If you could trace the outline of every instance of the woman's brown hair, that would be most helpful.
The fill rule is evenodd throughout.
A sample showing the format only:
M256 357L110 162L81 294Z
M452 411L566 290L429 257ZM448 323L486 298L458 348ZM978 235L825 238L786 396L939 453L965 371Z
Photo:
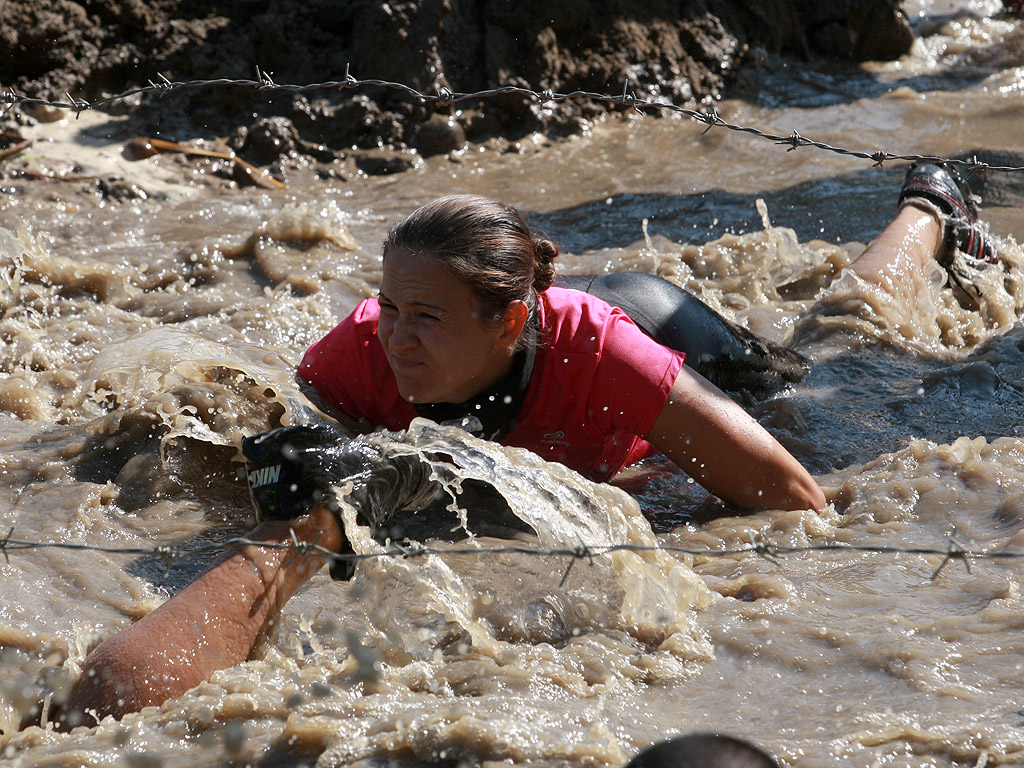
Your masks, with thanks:
M470 286L486 313L485 320L497 321L511 301L522 300L529 309L528 329L536 329L538 295L551 286L555 274L554 261L559 252L556 243L530 230L522 215L513 207L482 196L468 195L453 195L440 198L419 208L391 229L383 245L383 259L393 252L409 252L436 259L447 272ZM518 348L532 343L535 333L523 332Z

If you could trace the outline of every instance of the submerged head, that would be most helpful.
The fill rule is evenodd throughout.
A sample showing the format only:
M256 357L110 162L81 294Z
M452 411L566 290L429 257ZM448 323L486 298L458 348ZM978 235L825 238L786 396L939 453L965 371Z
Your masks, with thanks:
M481 196L459 195L443 197L423 206L392 228L383 245L384 270L379 297L381 311L377 333L403 397L418 403L463 402L491 388L508 373L514 352L536 342L532 319L537 311L538 297L554 280L555 244L531 232L521 214L512 207Z
M778 768L778 763L764 751L745 741L733 737L714 734L693 734L673 738L657 743L637 755L627 764L626 768Z

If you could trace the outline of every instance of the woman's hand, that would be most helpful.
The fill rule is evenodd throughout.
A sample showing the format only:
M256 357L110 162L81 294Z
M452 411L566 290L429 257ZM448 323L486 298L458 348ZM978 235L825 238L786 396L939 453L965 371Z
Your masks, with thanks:
M826 502L824 495L812 477L778 441L728 396L689 367L682 366L669 397L647 439L711 493L737 506L790 510L797 509L823 510Z

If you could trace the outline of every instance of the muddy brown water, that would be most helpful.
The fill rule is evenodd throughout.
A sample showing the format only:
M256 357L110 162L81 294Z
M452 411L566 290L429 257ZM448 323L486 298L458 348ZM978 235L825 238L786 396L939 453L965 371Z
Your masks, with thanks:
M185 554L169 564L158 555L57 548L14 550L0 564L0 751L8 765L620 765L645 745L678 732L717 731L751 739L789 766L1024 766L1024 561L1010 557L947 561L941 554L826 549L768 556L722 553L762 542L802 547L963 548L986 553L1024 553L1024 254L1024 175L989 174L979 181L988 203L982 210L1010 268L983 281L983 307L966 309L933 280L913 302L892 300L840 273L891 216L904 169L810 149L789 152L751 135L704 128L685 119L611 121L568 141L526 140L522 154L468 151L396 176L328 181L294 170L283 193L204 182L216 165L164 155L131 164L121 157L118 124L85 116L35 127L31 164L58 169L71 157L84 175L115 172L148 194L117 204L74 191L71 182L12 182L0 205L0 360L0 527L14 539L116 548L174 547ZM516 541L541 550L615 543L682 547L699 553L621 551L568 565L566 557L467 552L421 558L367 560L349 585L320 575L292 601L257 656L163 706L66 734L24 724L38 701L60 696L90 646L151 610L213 560L209 548L253 525L236 453L241 437L271 424L311 418L290 374L302 351L374 289L380 274L378 246L388 225L437 194L477 191L515 203L563 246L565 271L641 269L671 278L762 335L796 345L815 362L806 381L751 410L812 470L836 502L824 513L709 514L707 498L683 473L653 460L638 487L596 486L563 469L423 423L415 427L417 442L455 455L459 474L491 481L538 535ZM858 149L1024 159L1024 26L994 17L999 3L911 5L922 42L904 61L851 73L777 68L759 75L757 98L720 104L726 120ZM377 551L363 530L350 530L359 551ZM495 547L503 541L481 536L471 546Z

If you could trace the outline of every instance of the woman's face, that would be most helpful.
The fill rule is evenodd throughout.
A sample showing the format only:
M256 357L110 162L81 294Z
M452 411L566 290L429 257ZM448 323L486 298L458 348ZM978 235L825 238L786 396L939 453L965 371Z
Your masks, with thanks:
M435 259L399 250L388 255L384 263L383 277L379 292L380 315L377 333L390 366L396 377L400 396L414 403L462 402L492 387L506 375L511 365L512 346L519 334L510 332L508 321L489 321L481 316L479 302L468 284L448 274Z

